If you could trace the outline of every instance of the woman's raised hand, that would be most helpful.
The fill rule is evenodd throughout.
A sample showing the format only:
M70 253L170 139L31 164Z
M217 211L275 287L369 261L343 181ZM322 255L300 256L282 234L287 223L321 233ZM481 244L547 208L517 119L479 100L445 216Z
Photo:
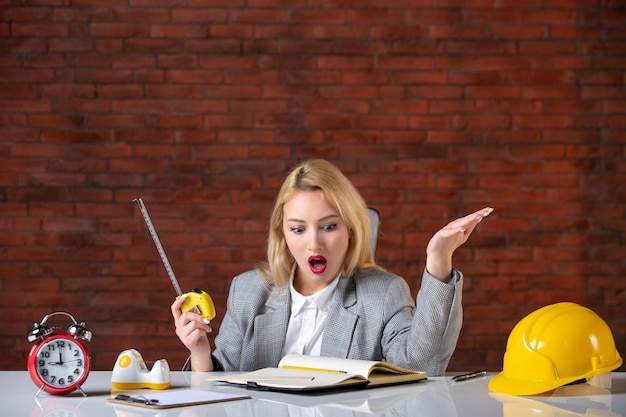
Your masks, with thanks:
M441 281L447 282L451 279L452 263L452 256L455 250L465 243L477 225L495 209L490 207L486 207L468 215L452 221L436 233L430 240L427 247L426 269L430 274Z

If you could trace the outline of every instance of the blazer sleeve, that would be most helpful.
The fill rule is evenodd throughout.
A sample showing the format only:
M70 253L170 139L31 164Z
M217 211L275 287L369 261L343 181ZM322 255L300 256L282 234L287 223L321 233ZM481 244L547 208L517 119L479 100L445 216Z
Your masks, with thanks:
M415 308L412 315L407 313L407 306L397 301L403 299L399 292L408 291L408 286L404 281L405 289L390 286L386 294L386 305L391 306L397 305L396 309L390 308L388 319L383 340L383 354L388 361L405 367L424 371L430 376L437 376L443 374L455 349L460 332L463 318L461 299L462 295L463 275L458 271L454 269L451 283L445 283L438 280L425 271L422 280L422 284L417 296ZM402 323L408 326L404 330Z
M273 293L273 286L263 279L258 271L253 270L242 274L233 279L230 287L226 313L215 338L215 348L213 352L213 361L221 366L225 371L247 371L264 367L277 365L282 351L282 344L287 325L289 309L286 307L288 291Z
M219 331L215 339L215 348L212 354L212 360L214 364L219 363L221 370L239 370L239 364L241 359L244 335L243 325L237 317L237 310L236 301L239 296L238 284L243 278L239 276L234 278L230 286L226 312L220 326Z

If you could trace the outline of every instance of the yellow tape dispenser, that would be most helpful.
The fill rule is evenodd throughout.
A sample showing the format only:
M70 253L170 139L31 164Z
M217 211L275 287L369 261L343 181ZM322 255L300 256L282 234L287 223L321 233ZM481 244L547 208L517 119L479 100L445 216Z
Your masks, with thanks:
M166 360L162 359L156 361L150 371L147 367L141 355L136 349L129 349L123 351L119 354L112 373L111 380L111 384L114 389L124 390L141 389L153 389L160 390L169 388L171 384L170 368Z

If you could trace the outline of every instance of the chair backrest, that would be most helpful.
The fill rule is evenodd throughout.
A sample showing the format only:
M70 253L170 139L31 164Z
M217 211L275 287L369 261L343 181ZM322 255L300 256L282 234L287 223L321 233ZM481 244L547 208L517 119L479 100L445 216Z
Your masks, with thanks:
M374 255L376 254L378 233L380 221L380 215L377 209L372 208L368 208L368 213L370 221L371 229L371 243L372 251Z

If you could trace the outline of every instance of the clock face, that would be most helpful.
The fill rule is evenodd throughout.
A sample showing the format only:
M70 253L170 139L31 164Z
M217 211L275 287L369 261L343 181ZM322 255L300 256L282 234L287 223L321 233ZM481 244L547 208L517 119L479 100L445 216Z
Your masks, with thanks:
M43 386L45 391L55 394L61 394L71 392L84 382L90 370L90 359L87 351L83 343L69 335L58 334L45 339L33 347L29 355L28 369L34 382L39 386Z

